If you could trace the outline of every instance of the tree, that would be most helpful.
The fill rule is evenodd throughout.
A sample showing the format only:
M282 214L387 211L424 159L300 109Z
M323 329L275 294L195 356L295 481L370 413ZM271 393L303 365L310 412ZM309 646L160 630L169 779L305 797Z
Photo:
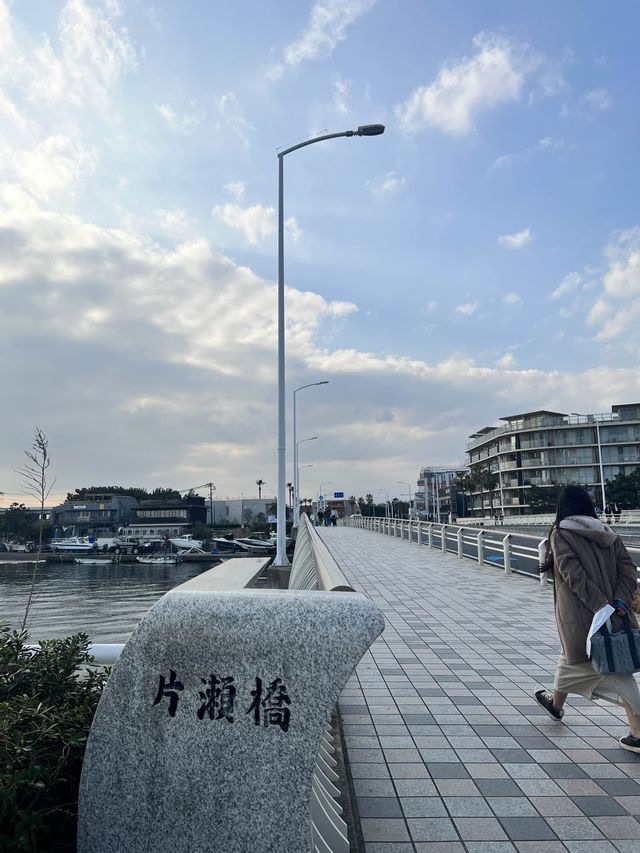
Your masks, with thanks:
M461 501L462 507L462 516L466 515L466 496L471 494L473 487L473 481L470 474L459 474L453 479L452 483L463 500Z
M285 484L287 489L288 489L289 495L289 501L290 505L293 505L293 483L289 482Z
M259 480L256 480L256 484L258 487L259 494L258 495L259 499L261 499L262 493L262 486L265 485L265 481L261 479L257 479Z
M9 507L4 514L5 530L5 535L7 540L16 539L28 539L32 531L32 521L31 516L27 508L23 503L13 502Z
M548 486L539 486L533 485L525 492L526 500L529 505L529 512L533 514L540 514L544 513L555 512L557 504L558 497L563 485L554 483Z
M23 451L27 461L16 471L22 478L24 488L27 492L35 497L39 505L38 536L38 544L28 599L21 627L24 632L26 626L35 588L38 566L42 548L44 521L44 506L56 480L55 476L49 483L48 472L51 462L48 447L48 441L43 431L37 425L34 431L34 439L30 450Z
M640 468L628 475L620 474L616 475L613 479L606 481L606 495L608 500L619 504L621 508L630 509L634 509L640 507Z
M195 522L192 527L192 534L194 539L203 541L205 543L209 543L212 538L212 531L209 526L201 522Z
M249 507L245 507L242 520L245 527L250 527L253 521L254 517L254 511Z
M366 493L365 500L367 505L372 505L374 500L372 494L368 493L367 495Z

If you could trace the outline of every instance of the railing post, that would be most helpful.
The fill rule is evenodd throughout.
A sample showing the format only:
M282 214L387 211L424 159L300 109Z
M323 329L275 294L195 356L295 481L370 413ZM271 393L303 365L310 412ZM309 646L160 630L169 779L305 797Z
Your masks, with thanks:
M504 569L506 574L511 574L511 547L510 542L511 538L511 534L506 534L503 538L502 542L503 546L503 553Z
M484 561L484 530L480 530L477 534L477 560L480 565L483 565Z
M547 572L542 570L546 560L547 549L550 545L547 539L541 540L538 545L538 555L540 579L541 585L545 585L547 581Z
M441 549L444 554L447 548L447 525L443 524L441 527Z
M423 544L422 541L422 532L423 524L420 520L417 523L417 542L419 545Z
M459 558L463 558L464 554L463 549L463 535L464 531L463 528L459 528L457 532L457 553Z
M431 549L433 546L433 523L428 523L428 547Z

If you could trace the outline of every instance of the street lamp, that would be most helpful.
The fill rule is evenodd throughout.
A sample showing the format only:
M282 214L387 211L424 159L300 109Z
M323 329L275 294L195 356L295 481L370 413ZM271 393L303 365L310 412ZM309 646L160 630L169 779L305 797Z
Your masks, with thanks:
M288 566L289 562L286 553L286 428L285 405L285 312L284 289L284 156L301 148L322 141L339 137L374 136L384 133L384 125L380 124L362 125L356 129L314 137L283 150L277 153L279 164L278 219L278 434L277 438L278 454L277 501L277 536L275 566Z
M598 459L600 475L601 496L602 504L602 511L603 513L607 502L606 500L605 485L603 463L599 424L594 415L592 417L596 428L596 434L598 453ZM589 415L573 412L571 414L580 417L586 417L588 422Z
M324 496L323 489L324 486L329 485L333 483L333 481L329 481L320 484L318 495L318 504L320 500L321 497L323 500L323 505L326 505L326 500L324 500Z
M296 441L294 445L295 466L294 473L294 519L293 524L297 525L299 521L299 472L300 468L298 464L299 454L298 446L301 444L308 441L317 440L318 436L315 436Z
M325 380L301 386L293 391L293 433L294 455L293 463L294 477L294 484L293 521L293 526L297 526L299 519L299 509L300 505L299 501L298 458L298 454L296 438L296 394L303 389L323 385L329 384L329 380Z
M410 483L403 481L397 481L398 483L403 485L407 485L408 490L409 502L409 509L408 513L410 521L412 517L412 496Z
M388 519L389 515L389 493L387 490L378 488L376 491L376 494L379 493L383 494L385 497L385 518Z

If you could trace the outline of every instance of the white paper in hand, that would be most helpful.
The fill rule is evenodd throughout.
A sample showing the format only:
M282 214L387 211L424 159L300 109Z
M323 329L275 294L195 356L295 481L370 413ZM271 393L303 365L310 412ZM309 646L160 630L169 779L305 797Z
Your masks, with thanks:
M616 610L609 603L595 613L592 622L587 638L586 645L586 653L590 658L591 652L591 638L605 623Z

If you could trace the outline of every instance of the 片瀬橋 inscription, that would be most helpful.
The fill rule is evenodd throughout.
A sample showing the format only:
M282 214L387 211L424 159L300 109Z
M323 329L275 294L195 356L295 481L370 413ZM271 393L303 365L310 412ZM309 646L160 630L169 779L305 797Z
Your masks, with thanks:
M262 678L255 676L255 688L250 691L252 701L248 707L243 709L244 715L253 714L253 721L256 726L277 726L284 732L288 731L291 713L290 708L291 700L287 692L287 687L279 677L265 684ZM207 715L210 720L224 720L229 723L234 723L234 707L237 693L234 676L220 677L216 674L211 673L208 678L199 678L205 689L198 689L197 693L201 703L196 712L198 719L203 720ZM169 700L166 707L170 717L176 717L180 696L185 689L184 683L178 679L177 672L170 668L168 680L164 675L160 675L157 693L153 702L153 706L161 704L163 699Z

